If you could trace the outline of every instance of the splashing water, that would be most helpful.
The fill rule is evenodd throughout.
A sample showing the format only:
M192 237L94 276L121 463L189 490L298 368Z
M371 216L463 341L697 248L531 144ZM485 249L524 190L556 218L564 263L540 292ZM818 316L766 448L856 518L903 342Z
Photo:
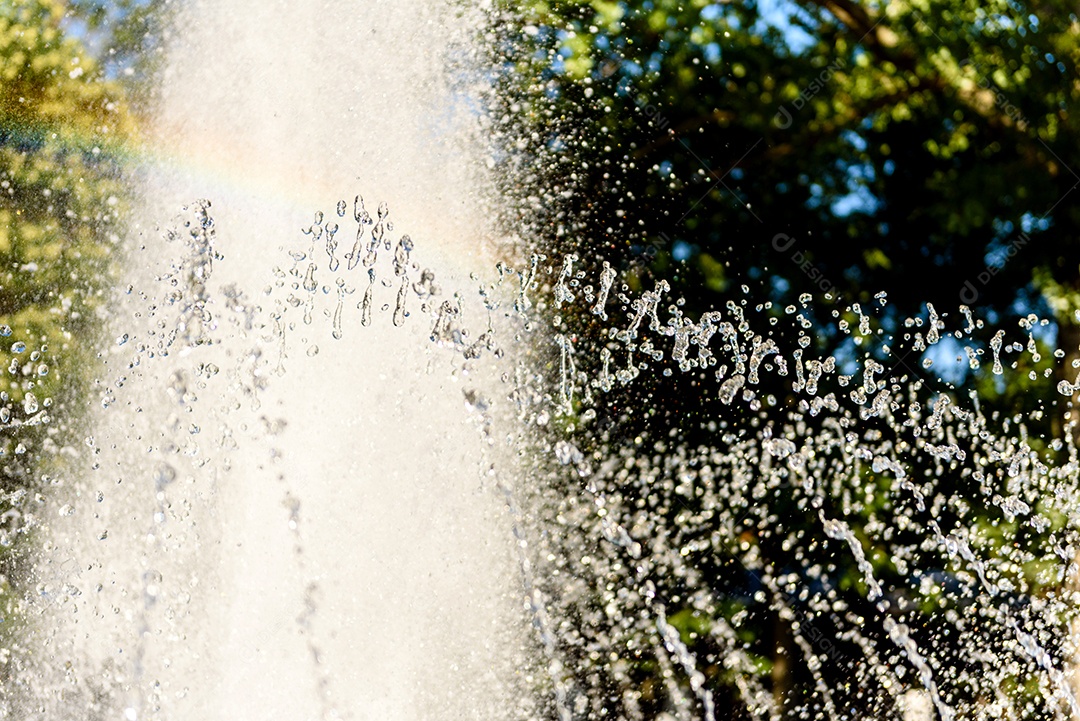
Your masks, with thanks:
M49 493L14 492L4 502L7 535L33 532L37 544L20 610L24 631L7 664L15 681L6 711L57 718L560 718L903 718L1080 718L1072 683L1078 467L1071 431L1050 442L1028 437L1023 418L999 418L905 370L906 354L954 343L973 370L986 362L972 311L928 308L884 338L873 307L835 307L836 326L858 346L876 339L894 349L859 359L816 353L814 299L781 309L747 299L692 317L665 282L635 293L602 257L498 257L486 212L487 180L473 169L472 110L445 117L468 74L433 61L466 53L465 31L480 21L416 3L372 3L353 13L234 5L180 19L190 31L170 52L161 112L161 158L143 170L148 193L140 217L175 217L164 230L137 227L132 235L130 285L114 297L93 410L84 433L51 441ZM1012 366L1054 372L1040 351L1039 318L991 338L992 377ZM51 422L51 401L28 394L0 417L22 434ZM648 388L673 377L700 394L683 410L650 407ZM13 336L12 352L43 363L46 351ZM785 398L760 392L765 377L782 381ZM734 408L739 423L695 409ZM1075 393L1080 377L1057 384L1063 398Z
M483 396L490 379L427 340L432 310L453 302L457 320L485 312L481 303L443 295L437 284L466 287L468 272L486 267L491 237L481 201L486 185L469 160L471 112L456 118L453 108L471 80L453 68L472 15L419 2L272 6L263 3L213 2L182 9L164 73L155 146L136 183L146 191L131 223L127 279L109 302L108 343L100 350L94 404L84 427L57 440L55 490L38 502L6 499L26 531L35 517L39 542L20 616L26 618L5 715L43 714L49 719L370 718L490 718L516 681L506 670L521 665L510 524L487 472L495 459L462 399L464 391ZM441 241L418 261L396 224ZM18 414L23 425L43 420L28 397ZM467 343L454 319L441 334ZM373 203L354 195L370 188L381 194Z

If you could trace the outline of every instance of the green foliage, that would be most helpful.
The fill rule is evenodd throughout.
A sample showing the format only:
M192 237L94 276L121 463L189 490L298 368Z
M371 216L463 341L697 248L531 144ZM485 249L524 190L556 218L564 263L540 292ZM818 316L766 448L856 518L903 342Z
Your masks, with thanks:
M47 467L39 451L49 446L56 408L67 404L63 419L73 431L86 397L98 327L97 318L116 258L124 193L119 170L134 133L121 87L102 76L100 65L81 42L64 31L70 8L60 0L17 0L0 4L0 367L5 371L0 390L4 434L0 444L0 510L6 511L0 533L2 572L12 575L15 555L25 550L16 540L30 528L22 515L41 484L36 479ZM7 578L0 575L0 629L6 638L16 614Z
M62 2L33 0L0 7L0 321L14 330L6 346L0 349L0 361L6 369L14 359L20 368L9 376L7 391L15 401L33 387L39 396L52 396L80 377L76 366L81 359L72 340L89 332L117 238L119 205L123 194L117 166L133 129L118 87L99 76L97 63L75 39L65 36L61 25L66 7ZM49 368L46 376L41 364L26 365L29 353L46 345L53 354L60 350L68 367ZM30 349L22 354L10 353L10 341L24 340Z
M1044 268L1069 288L1080 284L1080 265L1066 260L1074 252L1080 215L1067 199L1080 167L1076 106L1077 20L1067 4L953 2L880 9L840 0L791 2L765 17L756 3L671 2L533 2L521 11L532 30L518 39L530 51L514 53L516 76L510 83L529 110L524 121L535 134L531 149L570 197L553 202L576 227L571 244L626 257L640 256L640 249L685 243L692 251L680 290L714 307L729 292L701 280L704 253L750 278L779 300L822 289L769 241L784 231L847 299L865 301L885 287L897 312L918 312L925 301L954 308L968 280L978 296L963 302L1006 313L1020 288L1024 302L1039 291L1032 272ZM977 279L990 263L1017 241L1023 244L989 283ZM917 271L926 282L895 287L894 274Z
M634 293L667 279L687 316L751 299L765 318L811 292L817 299L804 314L813 324L812 349L854 365L877 357L898 384L961 399L974 390L993 429L1011 427L1050 464L1061 461L1067 398L1054 390L1059 379L1074 380L1080 285L1080 216L1073 193L1080 176L1079 84L1080 22L1069 3L947 1L904 5L832 0L798 0L777 6L685 0L528 2L507 11L525 30L515 35L509 21L502 89L508 99L501 129L514 152L504 158L504 192L516 198L538 248L574 251L588 270L606 261L619 268ZM654 375L608 405L596 423L613 439L661 439L677 425L681 443L714 444L719 429L776 424L778 438L798 400L787 379L762 380L754 392L778 400L757 414L718 402L706 373ZM894 481L866 467L853 473L847 452L833 447L832 473L816 480L826 487L825 515L847 519L877 578L894 587L913 586L910 603L928 613L957 602L941 585L973 582L957 563L918 580L893 560L895 547L917 548L921 539L896 524ZM754 502L763 509L759 524L748 523L729 552L801 578L797 589L833 584L847 608L873 616L864 577L841 544L809 542L820 533L817 514L782 490ZM982 556L993 557L1023 546L1028 561L1011 565L1011 585L1031 595L1053 594L1062 582L1062 561L1046 550L1055 534L1074 533L1073 522L1052 511L1040 533L1002 519L985 486L953 465L930 462L906 471L924 493L971 498L970 506L939 507L942 526L963 520ZM947 373L948 359L928 351L903 318L932 316L928 303L955 319L960 303L991 319L971 332L982 363ZM1033 311L1051 318L1028 341L1038 352L1022 356L1000 375L990 371L990 338ZM723 599L748 598L756 585L729 562L702 557L693 566ZM773 631L776 603L743 619L755 633L746 650L767 658L786 642ZM668 608L685 642L703 659L711 650L686 626L696 611ZM799 339L795 323L778 323L767 332L786 355ZM858 426L886 445L910 443L898 429L871 422ZM853 302L872 312L872 334L855 340ZM581 349L590 343L588 319L569 319ZM672 508L669 527L685 531L685 516ZM685 592L677 580L664 580L669 597ZM970 457L985 452L974 439L965 447ZM633 495L625 485L613 484L608 493ZM820 420L804 417L807 438ZM851 685L835 667L832 681ZM874 299L885 289L887 307ZM925 619L927 639L936 621ZM594 350L608 342L593 336Z

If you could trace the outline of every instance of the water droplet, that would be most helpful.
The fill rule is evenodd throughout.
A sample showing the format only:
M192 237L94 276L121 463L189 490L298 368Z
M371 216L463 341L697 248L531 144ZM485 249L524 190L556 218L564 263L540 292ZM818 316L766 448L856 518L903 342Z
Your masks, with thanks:
M558 441L555 446L555 455L560 464L565 465L573 463L580 463L583 459L583 455L579 449L574 445L566 441Z
M160 491L176 480L177 474L176 470L170 465L166 463L160 463L156 468L154 474L154 480L156 488Z
M309 263L303 283L303 288L307 291L312 293L317 290L318 284L314 277L314 273L316 269L316 265L313 263Z

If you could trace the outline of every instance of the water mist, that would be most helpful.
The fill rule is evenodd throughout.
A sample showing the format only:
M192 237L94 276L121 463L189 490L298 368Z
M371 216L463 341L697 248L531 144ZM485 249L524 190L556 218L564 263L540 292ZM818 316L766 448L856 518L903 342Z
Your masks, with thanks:
M353 719L492 718L505 701L517 623L510 520L484 469L492 462L466 397L488 382L435 342L429 317L475 271L492 266L492 230L485 221L475 114L470 108L469 34L477 21L470 13L419 2L194 3L180 11L167 57L149 160L139 171L142 194L128 243L128 277L109 304L108 337L85 438L72 439L62 465L61 513L49 514L35 571L41 594L32 606L22 708L41 708L47 718L206 719ZM461 317L475 310L464 302L453 309Z

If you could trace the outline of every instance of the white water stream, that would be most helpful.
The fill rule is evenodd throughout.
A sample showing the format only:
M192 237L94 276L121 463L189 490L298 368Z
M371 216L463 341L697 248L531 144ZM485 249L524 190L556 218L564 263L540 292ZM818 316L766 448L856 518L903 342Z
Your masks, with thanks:
M28 695L51 718L206 719L492 719L504 705L520 613L509 516L484 470L491 461L463 394L485 384L455 355L429 341L436 300L426 314L410 291L401 328L392 321L401 276L387 247L379 248L370 325L361 324L369 268L348 258L357 232L355 193L375 221L380 202L390 206L388 243L408 232L417 246L403 272L411 285L429 268L447 296L494 263L473 113L468 110L467 41L477 20L421 0L345 2L215 2L186 6L177 20L165 71L152 162L143 171L144 194L131 240L128 280L110 306L110 344L86 440L65 471L70 514L51 519L38 574L45 579L32 642L47 666ZM303 232L319 209L340 226L335 264L323 241Z

